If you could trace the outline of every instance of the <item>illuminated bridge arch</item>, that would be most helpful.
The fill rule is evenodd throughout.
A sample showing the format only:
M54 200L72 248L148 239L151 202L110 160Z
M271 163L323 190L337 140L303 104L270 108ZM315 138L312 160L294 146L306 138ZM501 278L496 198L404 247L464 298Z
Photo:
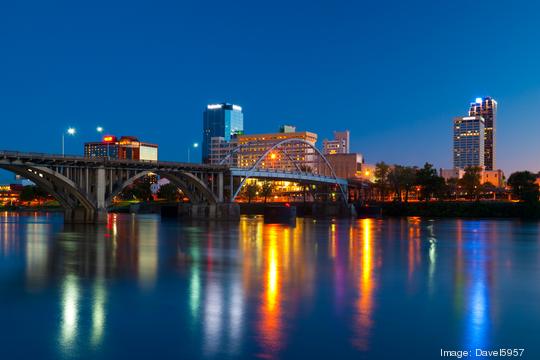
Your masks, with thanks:
M92 217L97 209L96 204L91 201L71 179L59 172L49 168L41 166L23 166L0 163L0 168L14 173L31 181L55 198L64 209L69 212L82 207L85 211L86 217ZM88 220L93 220L89 218Z
M347 181L337 177L333 167L323 153L310 142L303 139L292 138L282 140L277 142L263 152L253 164L250 168L231 168L231 171L236 174L242 174L242 179L238 187L232 195L232 201L237 197L246 181L251 178L268 178L313 183L326 183L338 185L343 199L347 203ZM294 166L294 171L286 169L282 171L278 170L261 169L261 165L270 154L276 151L282 153L290 162ZM285 146L289 144L301 144L306 148L314 151L313 156L317 157L316 166L306 166L306 160L300 160L296 159L287 152L288 148ZM245 149L260 146L257 142L250 142L239 146L231 151L225 158L221 160L220 165L226 164L232 160L234 155ZM310 161L307 163L312 165Z
M175 186L182 191L185 196L189 198L192 203L205 203L214 204L218 202L216 195L212 192L204 182L195 175L188 172L178 171L167 171L146 170L137 173L126 180L114 186L113 191L108 196L106 200L106 206L108 207L112 205L113 199L117 196L124 190L131 185L137 180L147 175L155 174L167 179Z

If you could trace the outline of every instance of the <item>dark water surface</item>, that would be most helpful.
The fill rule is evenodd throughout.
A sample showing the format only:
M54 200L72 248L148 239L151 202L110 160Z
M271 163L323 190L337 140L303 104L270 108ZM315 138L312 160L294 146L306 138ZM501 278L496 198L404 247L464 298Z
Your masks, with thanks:
M457 350L525 348L524 359L540 359L540 223L503 220L431 220L416 218L406 219L317 221L299 219L296 227L263 224L262 218L243 218L240 223L195 224L161 220L158 216L111 215L107 226L66 226L59 215L1 213L0 221L0 359L164 359L221 358L440 359L440 349Z

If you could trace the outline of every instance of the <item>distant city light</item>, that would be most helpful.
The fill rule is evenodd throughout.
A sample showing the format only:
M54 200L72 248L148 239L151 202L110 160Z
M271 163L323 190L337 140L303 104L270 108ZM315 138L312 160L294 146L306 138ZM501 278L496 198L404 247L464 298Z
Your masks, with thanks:
M242 111L242 107L237 105L233 105L232 107L234 111L235 110L238 111Z
M476 98L475 102L478 104L481 104L482 102L482 98Z
M220 104L209 104L207 107L207 109L221 109L222 107L222 105Z
M194 143L193 146L195 148L196 148L200 145L198 143Z
M103 127L99 126L95 129L98 130L96 131L100 133L104 131Z

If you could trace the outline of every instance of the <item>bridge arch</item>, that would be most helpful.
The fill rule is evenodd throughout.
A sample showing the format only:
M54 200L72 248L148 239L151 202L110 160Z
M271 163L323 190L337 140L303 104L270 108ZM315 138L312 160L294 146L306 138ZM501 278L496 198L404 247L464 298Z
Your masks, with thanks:
M321 151L310 142L303 139L291 138L278 141L269 148L265 150L262 154L251 167L246 169L245 176L240 183L231 200L232 202L237 197L246 181L252 177L254 170L256 170L265 158L273 151L277 150L289 157L292 163L300 173L307 172L302 170L302 164L300 164L288 154L282 146L290 143L303 144L315 151L319 158L322 159L328 170L330 171L331 177L335 179L344 201L347 202L347 195L346 191L338 180L333 167ZM222 165L236 153L245 148L254 145L251 143L247 143L232 150L225 158L221 160L220 165Z
M0 164L0 168L14 173L24 178L28 179L47 192L56 199L65 210L74 210L79 207L83 207L86 212L86 216L92 217L97 209L96 205L90 201L74 182L65 176L49 168L38 166L27 166Z
M111 206L113 199L129 186L133 184L137 180L145 176L152 174L156 174L167 179L187 196L192 203L201 203L205 201L209 203L214 204L218 202L217 198L204 182L194 175L190 173L182 171L165 171L147 170L139 172L116 186L106 199L105 203L107 207Z

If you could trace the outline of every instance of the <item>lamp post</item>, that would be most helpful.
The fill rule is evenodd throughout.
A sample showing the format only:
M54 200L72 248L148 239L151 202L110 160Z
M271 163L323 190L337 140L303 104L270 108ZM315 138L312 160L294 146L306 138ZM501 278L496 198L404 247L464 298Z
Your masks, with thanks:
M188 164L190 161L190 155L191 147L195 148L194 149L198 148L199 144L196 142L191 145L193 146L188 147L187 151L188 159Z
M67 132L67 134L72 136L76 134L76 129L71 127L69 127L66 132L63 132L62 135L62 156L66 155L65 154L65 135Z

